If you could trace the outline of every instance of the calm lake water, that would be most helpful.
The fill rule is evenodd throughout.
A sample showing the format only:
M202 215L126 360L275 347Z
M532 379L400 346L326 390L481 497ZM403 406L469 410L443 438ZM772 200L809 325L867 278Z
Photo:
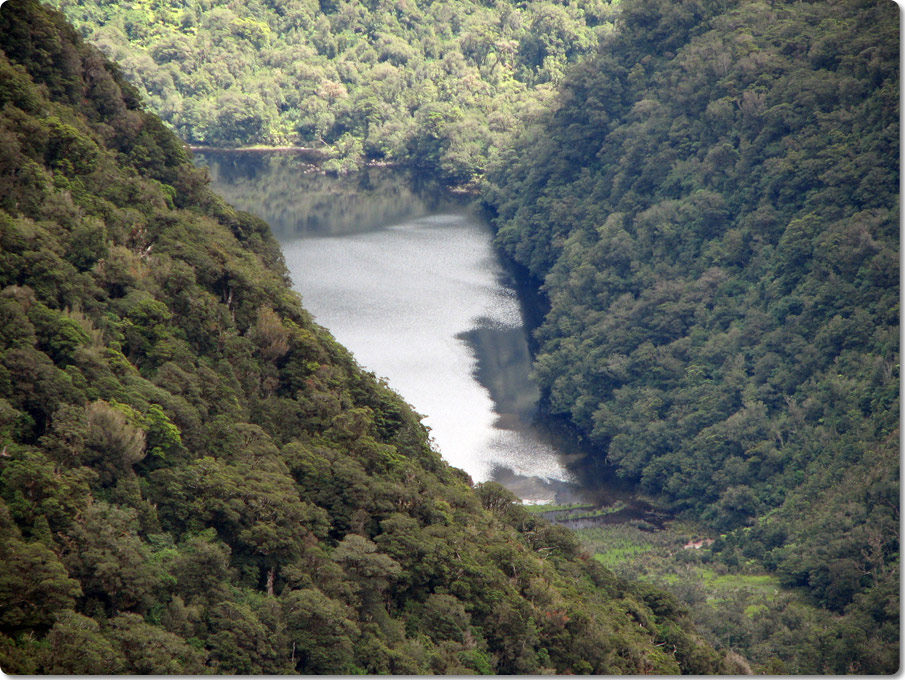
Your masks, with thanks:
M415 408L431 431L435 447L449 463L468 472L475 481L499 480L527 502L575 502L589 499L566 465L583 455L579 451L566 455L567 446L536 418L539 393L530 376L531 363L522 313L513 283L492 247L490 228L463 205L428 187L418 187L396 170L373 168L350 177L336 178L314 173L296 156L277 154L222 152L198 154L198 162L209 166L214 186L234 206L267 219L280 243L296 289L302 293L304 306L369 370L382 377Z

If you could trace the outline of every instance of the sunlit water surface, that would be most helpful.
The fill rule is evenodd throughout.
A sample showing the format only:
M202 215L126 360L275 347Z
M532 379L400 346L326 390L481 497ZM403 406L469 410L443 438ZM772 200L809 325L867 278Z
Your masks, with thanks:
M282 247L295 288L301 292L305 306L363 366L386 381L425 418L436 447L448 462L468 472L476 482L497 479L528 502L570 501L575 490L563 456L535 421L539 392L529 378L530 359L518 298L492 247L489 227L462 207L423 197L390 173L372 171L351 181L304 174L300 164L289 159L212 154L201 160L210 166L214 187L236 206L259 215L269 222Z
M518 418L508 420L513 429L500 427L501 416L521 414L499 414L488 390L476 380L477 357L463 335L477 329L496 330L505 339L525 342L519 306L513 290L500 284L502 271L494 256L486 227L466 214L436 214L412 220L377 231L333 237L303 238L281 242L296 287L302 292L307 309L349 349L363 366L388 379L389 384L422 414L442 455L448 462L467 471L477 482L490 479L495 468L508 467L519 475L566 480L567 474L556 452L525 431L529 424ZM529 382L528 409L536 405L537 391Z

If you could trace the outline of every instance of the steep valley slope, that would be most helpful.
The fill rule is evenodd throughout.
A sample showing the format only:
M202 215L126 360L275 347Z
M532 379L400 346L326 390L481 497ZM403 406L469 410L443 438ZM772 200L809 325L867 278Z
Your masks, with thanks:
M748 566L773 573L785 587L804 591L828 616L806 626L775 610L763 615L776 632L774 643L801 673L894 672L899 661L899 16L896 4L884 1L793 2L624 0L617 28L594 56L571 71L558 92L559 105L526 131L489 174L484 199L502 249L540 280L551 306L537 332L536 373L550 411L568 417L605 458L646 492L665 500L680 515L702 521L717 539L705 559L741 574Z

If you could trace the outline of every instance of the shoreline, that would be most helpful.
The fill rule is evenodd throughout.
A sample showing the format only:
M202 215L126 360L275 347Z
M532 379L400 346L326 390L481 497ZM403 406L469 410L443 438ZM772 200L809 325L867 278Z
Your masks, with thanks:
M260 145L240 147L218 147L184 143L184 147L195 153L290 153L306 156L318 172L331 175L331 171L325 171L319 164L329 160L330 156L325 150L311 147L289 146L268 146ZM459 185L443 185L444 190L453 196L463 198L476 198L480 193L476 182L473 180L465 184ZM372 168L411 168L405 163L400 161L371 159L364 162L359 169ZM358 170L349 170L338 174L352 174Z
M310 147L290 146L267 146L259 145L243 147L222 147L184 144L190 151L200 153L293 153L309 156L312 161L325 161L331 158L328 152L322 149ZM363 167L405 167L399 161L373 160L364 161Z
M205 152L289 152L306 153L326 157L327 153L321 149L311 147L289 146L271 146L259 145L240 147L226 147L199 145L186 143L185 145L190 151Z

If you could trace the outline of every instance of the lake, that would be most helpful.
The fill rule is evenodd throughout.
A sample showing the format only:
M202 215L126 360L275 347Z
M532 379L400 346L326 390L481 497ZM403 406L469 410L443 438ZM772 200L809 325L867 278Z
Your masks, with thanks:
M281 245L295 287L302 295L304 305L368 370L385 379L422 417L431 432L434 446L449 463L466 471L476 482L497 480L528 503L549 503L604 502L630 498L625 489L609 490L603 499L597 487L592 495L574 471L584 452L538 417L539 391L530 378L531 359L516 283L493 249L491 229L464 202L389 168L371 168L347 177L325 177L295 155L253 152L208 152L196 154L198 162L209 166L213 187L232 204L267 220Z

